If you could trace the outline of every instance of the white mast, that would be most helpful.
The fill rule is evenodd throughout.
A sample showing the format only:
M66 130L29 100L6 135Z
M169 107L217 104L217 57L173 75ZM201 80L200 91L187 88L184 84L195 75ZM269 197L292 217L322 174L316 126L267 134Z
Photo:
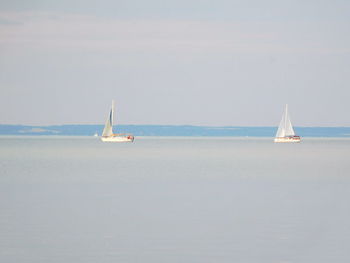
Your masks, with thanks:
M114 106L115 108L114 100L112 100L112 110L111 108L112 114L111 121L111 125L113 128L114 118Z
M287 123L288 115L288 104L286 104L285 107L285 114L284 119L285 123L284 121L284 128L286 134Z

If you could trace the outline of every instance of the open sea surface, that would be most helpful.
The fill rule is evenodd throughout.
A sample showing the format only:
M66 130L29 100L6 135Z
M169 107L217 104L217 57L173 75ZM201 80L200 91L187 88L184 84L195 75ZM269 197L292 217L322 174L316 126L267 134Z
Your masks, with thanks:
M0 138L0 262L9 263L96 263L116 262L127 263L227 263L295 263L350 262L350 139L304 138L300 144L274 144L271 138L137 137L134 143L102 143L97 137L4 137Z

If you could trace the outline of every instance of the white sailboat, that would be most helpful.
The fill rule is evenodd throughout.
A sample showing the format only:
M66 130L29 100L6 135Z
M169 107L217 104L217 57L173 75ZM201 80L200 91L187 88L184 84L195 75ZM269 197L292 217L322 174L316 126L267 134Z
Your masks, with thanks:
M112 107L109 114L105 124L101 138L102 141L105 142L133 142L134 140L134 136L131 134L114 134L113 131L114 108L114 101L112 101Z
M274 142L299 142L301 141L300 136L295 135L294 129L293 129L288 112L288 106L286 103L285 110L285 111L282 117L282 119L279 125Z

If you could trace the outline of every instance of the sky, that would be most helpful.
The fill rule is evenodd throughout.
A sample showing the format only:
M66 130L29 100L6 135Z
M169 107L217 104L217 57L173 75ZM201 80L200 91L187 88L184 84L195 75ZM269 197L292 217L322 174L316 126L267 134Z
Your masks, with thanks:
M296 126L350 126L350 1L249 0L245 1L225 0L84 0L0 0L0 124L50 125L55 124L104 124L113 98L116 103L116 124L206 125L211 126L278 126L284 107L288 102L292 123Z

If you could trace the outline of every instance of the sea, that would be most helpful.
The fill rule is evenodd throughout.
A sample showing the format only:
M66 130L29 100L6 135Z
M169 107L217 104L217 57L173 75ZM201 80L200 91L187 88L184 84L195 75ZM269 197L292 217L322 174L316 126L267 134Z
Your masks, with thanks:
M105 263L109 262L144 263L295 263L350 262L350 138L303 138L301 143L292 144L274 143L272 138L231 137L137 137L134 143L102 143L98 138L71 136L0 136L0 263Z

